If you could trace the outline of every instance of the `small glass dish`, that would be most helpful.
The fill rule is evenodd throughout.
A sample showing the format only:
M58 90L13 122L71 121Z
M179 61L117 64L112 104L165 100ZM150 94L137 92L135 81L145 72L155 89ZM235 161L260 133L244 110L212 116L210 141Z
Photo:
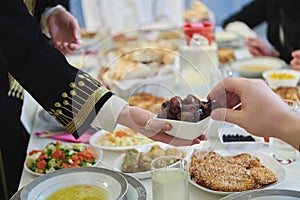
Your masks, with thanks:
M246 130L236 126L235 127L219 128L218 131L220 141L224 146L227 149L233 149L252 150L258 150L264 143L264 139L263 137L259 137L252 135L246 131ZM230 135L236 138L236 135L241 136L244 138L251 136L254 140L255 141L224 141L223 135L224 136L228 136Z

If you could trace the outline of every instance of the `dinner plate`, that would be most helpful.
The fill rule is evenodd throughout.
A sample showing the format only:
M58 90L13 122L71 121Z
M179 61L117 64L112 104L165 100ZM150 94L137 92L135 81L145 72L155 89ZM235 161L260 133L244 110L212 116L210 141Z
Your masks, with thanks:
M72 186L77 185L81 185L83 184L97 186L102 188L107 191L111 199L122 199L127 191L128 185L127 180L119 173L105 168L93 167L80 167L78 168L68 168L60 170L47 174L38 177L25 186L21 192L20 197L21 200L33 200L31 199L45 200L54 192L63 188Z
M262 78L262 73L267 70L283 68L286 64L283 60L278 58L265 56L260 56L256 57L252 57L239 60L237 60L231 63L231 68L237 72L238 72L240 76L248 78Z
M138 179L124 173L120 173L124 176L128 183L128 188L126 193L125 196L123 196L122 200L146 200L147 198L147 192L145 187ZM20 193L21 195L22 188L16 192L11 198L10 200L20 200Z
M215 39L219 47L230 47L234 48L235 47L239 47L243 45L243 43L244 43L242 38L236 34L232 32L226 31L220 31L215 33Z
M92 167L97 166L100 162L102 158L103 154L103 151L100 149L95 148L90 145L84 144L83 145L87 147L92 148L96 151L98 158L95 164L92 165ZM40 173L34 172L28 168L27 164L26 163L26 162L28 158L29 154L28 153L24 163L24 168L26 172L27 170L27 172L36 176L38 176L45 175ZM73 144L71 143L63 143L66 144ZM53 172L48 172L51 173Z
M286 176L286 173L284 169L281 165L281 164L268 154L267 154L263 152L249 152L241 150L215 150L216 153L218 153L223 156L236 155L242 153L248 153L253 156L258 157L261 163L262 164L272 171L277 176L278 180L276 183L270 184L266 186L264 186L260 189L269 189L281 183L285 180ZM189 182L196 187L202 190L212 193L222 195L228 195L233 194L239 192L232 192L216 191L199 185L191 179L190 175L189 177ZM253 191L252 190L249 190L249 191ZM256 191L257 190L253 190L254 191Z
M185 157L183 158L187 159L192 155L193 151L193 147L189 146L175 147L171 145L163 143L156 143L154 144L137 148L135 149L138 150L140 152L146 152L150 151L151 147L154 145L159 145L162 149L173 148L177 148L185 153ZM119 172L122 172L121 169L122 164L126 155L125 153L116 158L116 159L113 164L113 169ZM143 179L150 178L151 176L151 171L144 171L146 172L128 173L124 173L139 179Z
M298 191L289 190L283 189L270 189L266 190L261 190L249 191L233 194L227 196L220 199L221 200L242 200L246 199L251 200L257 200L261 199L266 200L277 200L275 199L281 200L285 200L300 199L300 192Z
M122 199L123 200L146 200L147 198L147 192L145 186L136 178L127 174L123 173L120 173L124 176L128 183L128 189L125 195Z
M99 131L95 133L90 137L89 142L93 147L102 149L106 150L115 151L124 151L130 149L134 149L143 146L152 145L150 144L157 143L154 141L148 143L145 143L137 145L125 146L107 146L99 144L97 141L100 137L104 136L104 134L108 133L108 131L102 130ZM116 131L118 128L117 126ZM145 138L146 140L146 137Z

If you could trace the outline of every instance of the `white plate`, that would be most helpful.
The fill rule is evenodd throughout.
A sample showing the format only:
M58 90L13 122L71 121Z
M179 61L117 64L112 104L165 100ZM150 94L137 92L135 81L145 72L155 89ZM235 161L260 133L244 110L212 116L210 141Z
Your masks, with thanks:
M179 138L188 140L192 140L198 137L202 134L206 134L213 120L212 121L211 117L208 117L198 122L189 122L185 121L175 120L160 118L155 117L156 120L159 120L166 121L172 125L172 129L170 131L166 131L165 130L166 134Z
M240 76L250 78L261 78L264 71L274 69L278 69L283 67L287 64L284 61L278 58L272 57L262 56L264 57L253 57L235 61L231 63L231 68L239 73ZM245 68L250 66L253 67L253 66L257 68L252 70Z
M150 146L145 146L135 149L138 150L140 152L148 152L151 148L151 146L155 145L159 145L162 149L173 148L177 148L181 150L186 154L185 159L186 159L190 158L193 152L193 147L189 146L175 147L174 146L163 143L157 143ZM126 154L125 153L121 155L114 161L113 165L113 169L117 171L121 172L121 167L124 160ZM151 176L151 171L144 171L146 172L130 173L124 173L139 179L143 179L150 178Z
M125 196L121 199L124 200L136 200L134 199L141 200L146 200L147 198L147 192L145 187L139 180L134 177L124 173L121 173L126 179L128 183L128 189Z
M27 153L27 156L24 163L24 167L25 171L26 171L31 174L38 176L44 175L45 174L41 174L36 172L31 171L26 164L27 159L29 155ZM100 162L102 158L103 154L103 151L100 149L94 148L97 153L98 157L97 162L93 165L91 166L97 166ZM91 147L91 145L84 144L84 146L87 146L92 148L94 147ZM51 173L53 172L48 172ZM61 170L60 168L59 170ZM56 171L58 171L57 169Z
M152 143L147 144L143 144L132 146L124 146L120 147L112 146L107 146L101 145L97 143L96 144L96 140L103 136L105 134L109 131L101 130L95 133L90 137L89 142L93 147L102 149L106 150L115 151L124 151L130 149L134 149L143 146L144 146L150 145L157 142L153 141ZM117 131L118 127L122 127L120 126L119 125L116 129Z
M218 130L219 138L222 144L228 149L236 149L251 150L256 151L254 150L259 150L259 148L263 146L264 142L264 141L263 137L259 137L252 135L245 130L245 129L238 127L227 127L225 128L219 128ZM248 141L238 142L224 142L223 139L223 135L236 135L236 134L244 136L251 136L253 137L255 141L251 141L247 142Z
M289 190L283 189L275 189L269 190L261 189L263 190L249 191L243 192L230 195L220 199L221 200L245 200L243 199L252 200L250 199L257 200L261 199L268 200L276 200L274 199L286 200L299 199L300 195L300 191Z
M111 199L121 199L125 194L127 192L128 184L125 178L119 173L105 168L83 167L79 168L68 168L56 171L52 173L47 174L38 177L31 182L23 188L21 192L20 199L23 200L30 200L35 199L42 200L46 200L49 195L58 190L63 188L75 185L84 184L92 185L104 188L109 194Z
M124 176L128 183L128 188L126 193L125 196L123 196L122 200L136 200L134 199L142 200L146 200L147 198L147 192L145 187L139 180L132 176L128 175L124 173L120 173ZM23 188L22 188L16 192L11 198L11 200L20 200L20 195Z
M238 151L239 150L217 150L214 152L218 153L223 156L236 155L240 153L248 153L259 158L261 163L273 172L277 176L278 180L277 182L263 187L260 189L270 189L284 181L286 177L286 173L284 169L281 165L281 164L268 154L267 154L263 152L246 152L242 150ZM228 192L216 191L199 185L192 180L190 176L189 177L189 182L196 187L202 190L212 193L222 195L227 195L232 194L238 192Z
M235 40L239 39L239 36L236 34L232 32L224 31L218 31L220 32L216 32L215 35L216 42L221 43L227 42L231 42Z

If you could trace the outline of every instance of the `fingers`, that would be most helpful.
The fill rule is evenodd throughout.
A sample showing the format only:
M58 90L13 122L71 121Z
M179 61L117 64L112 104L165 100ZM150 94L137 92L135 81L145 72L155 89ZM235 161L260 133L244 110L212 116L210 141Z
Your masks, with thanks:
M55 45L56 48L64 54L69 54L75 51L80 49L81 47L81 45L79 44L74 43L62 42L64 43L60 42L56 42Z
M224 108L220 108L212 111L211 116L212 119L220 121L224 121L236 124L238 125L243 124L243 114L242 116L243 111L241 110L235 110Z

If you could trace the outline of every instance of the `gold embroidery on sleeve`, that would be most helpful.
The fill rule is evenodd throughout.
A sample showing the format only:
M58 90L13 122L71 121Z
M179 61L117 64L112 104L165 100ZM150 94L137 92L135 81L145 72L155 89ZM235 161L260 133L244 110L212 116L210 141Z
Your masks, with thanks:
M24 97L24 90L22 86L20 85L18 81L14 79L14 77L10 74L8 72L9 81L9 85L8 96L14 97L22 100Z
M69 83L70 91L66 91L62 92L61 96L62 98L61 102L55 102L53 108L48 111L51 115L63 125L65 126L68 131L72 133L76 131L76 129L82 125L85 121L94 108L97 102L109 91L97 81L89 76L89 75L84 73L78 75L76 82Z

